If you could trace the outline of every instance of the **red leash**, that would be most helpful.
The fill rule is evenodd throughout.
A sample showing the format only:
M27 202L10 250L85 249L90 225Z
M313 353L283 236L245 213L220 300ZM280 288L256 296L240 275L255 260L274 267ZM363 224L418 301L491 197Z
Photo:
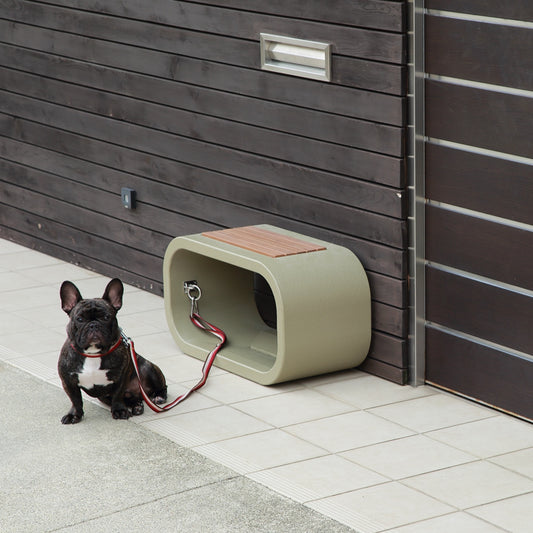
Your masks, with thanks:
M198 314L197 301L201 295L201 291L196 282L185 282L184 287L186 292L191 301L191 308L190 319L195 326L213 335L219 339L218 343L215 347L207 356L202 369L202 377L196 385L170 403L164 406L157 405L150 399L144 390L141 381L138 363L133 341L122 332L121 335L121 341L125 342L129 347L132 359L139 381L140 390L144 400L153 411L159 413L171 409L189 397L192 393L200 388L206 383L208 376L217 354L222 348L226 341L226 336L223 331L205 320ZM195 291L197 295L191 294Z

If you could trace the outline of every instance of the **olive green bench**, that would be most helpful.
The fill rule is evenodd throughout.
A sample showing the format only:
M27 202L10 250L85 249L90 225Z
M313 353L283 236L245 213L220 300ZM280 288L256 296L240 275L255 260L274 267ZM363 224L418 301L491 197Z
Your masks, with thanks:
M356 367L363 362L369 350L371 331L370 292L367 278L361 263L353 253L346 248L267 225L259 225L178 237L172 240L165 253L163 269L166 317L172 336L185 354L201 359L214 347L213 338L193 325L189 318L191 303L183 288L185 282L196 279L202 296L198 302L200 316L226 332L227 343L214 362L216 366L264 385ZM270 288L275 304L276 327L269 327L261 317L254 295L254 279L260 275Z

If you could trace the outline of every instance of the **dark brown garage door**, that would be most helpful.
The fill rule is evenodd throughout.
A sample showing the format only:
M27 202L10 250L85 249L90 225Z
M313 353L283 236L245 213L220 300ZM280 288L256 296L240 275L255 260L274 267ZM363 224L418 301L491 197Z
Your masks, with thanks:
M426 133L428 140L426 147L426 319L426 381L533 420L533 53L533 3L529 0L502 2L494 0L427 0L426 33Z

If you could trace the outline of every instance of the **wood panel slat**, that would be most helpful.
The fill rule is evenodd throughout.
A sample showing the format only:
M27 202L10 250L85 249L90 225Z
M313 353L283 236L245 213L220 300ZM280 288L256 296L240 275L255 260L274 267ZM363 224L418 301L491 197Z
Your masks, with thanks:
M434 9L446 11L472 14L500 18L504 18L525 21L533 21L533 6L530 0L514 0L511 2L502 2L499 0L425 0L425 7L429 9Z
M96 26L89 26L90 30L83 33L93 40L101 38L131 47L141 44L151 51L174 54L176 50L175 42L180 42L180 56L213 61L250 69L260 68L258 45L254 42L238 40L233 38L175 29L156 27L142 23L136 23L132 21L117 21L116 17L109 20L102 31L94 31L102 26L100 17ZM332 82L347 86L368 89L398 95L404 95L406 87L405 80L406 70L404 66L377 62L343 56L334 56L333 65ZM60 35L61 25L55 24L56 34ZM33 36L31 40L36 41L37 36ZM137 26L134 32L131 26Z
M461 86L428 79L426 83L426 134L431 137L516 155L533 158L533 144L531 140L531 117L533 113L533 98Z
M5 35L8 42L39 51L46 51L52 54L51 66L67 57L91 63L144 74L170 80L263 99L359 118L395 125L403 125L405 117L405 98L397 96L331 84L327 86L328 99L323 97L324 84L311 80L291 77L253 69L246 69L236 66L198 59L106 41L101 41L72 34L0 20L0 35Z
M533 313L533 297L469 279L428 267L426 272L427 280L427 320L464 333L507 347L527 353L533 353L533 338L531 334L531 317Z
M227 119L245 124L249 124L335 143L398 156L404 153L404 132L401 128L289 105L281 103L264 101L242 95L224 93L216 90L119 70L65 58L60 61L54 60L49 54L0 44L3 65L19 71L24 71L41 78L40 84L50 89L55 86L65 91L50 78L90 87L104 93L109 98L118 94L194 113ZM2 77L14 76L8 69L2 69Z
M331 42L335 53L393 63L406 63L405 36L400 33L392 33L342 25L299 19L297 24L285 17L277 17L262 13L228 9L210 5L203 6L190 2L171 0L153 0L149 3L142 0L130 0L126 3L114 2L105 4L92 0L55 0L54 4L78 9L67 9L44 4L36 6L25 0L11 0L11 9L0 10L1 15L34 24L62 29L66 25L78 33L106 39L113 35L112 26L113 19L119 31L125 19L148 20L174 27L182 27L206 34L216 34L229 35L258 42L260 32L272 33L317 41ZM113 18L101 16L101 13L112 14ZM127 20L130 29L135 21ZM97 14L85 11L94 9ZM135 36L136 41L143 42L139 37ZM113 41L118 38L116 32Z
M407 369L388 364L368 356L363 363L358 368L371 374L375 374L390 381L403 385L407 383L408 376Z
M201 133L194 133L194 124L189 125L197 138L166 132L114 119L112 109L109 116L103 117L3 91L0 101L0 111L12 114L58 128L75 132L123 146L219 171L227 171L224 167L229 161L244 162L261 167L265 166L265 155L291 164L302 165L350 176L356 172L359 178L395 187L403 186L403 163L402 159L320 142L297 137L284 138L282 133L269 138L268 132L257 129L249 130L250 138L244 137L234 130L232 137L224 141L225 127L213 133L214 138L204 139ZM266 143L260 148L262 138ZM225 145L217 144L217 139Z
M429 199L508 219L533 225L533 211L529 202L523 200L533 197L533 183L531 166L502 159L482 155L433 144L426 144L426 195Z
M195 193L208 195L236 203L241 203L276 214L282 214L285 205L291 205L291 212L305 218L304 211L319 212L324 216L328 212L327 203L321 197L337 203L351 201L356 204L352 206L393 216L402 216L402 211L398 212L393 196L397 198L398 192L394 190L368 188L368 184L351 179L335 179L335 175L323 175L310 172L308 180L293 178L282 172L270 178L257 173L244 180L223 174L169 160L158 161L157 169L147 168L142 156L125 148L108 148L111 153L128 161L122 168L109 168L113 163L110 155L97 157L105 147L105 143L85 139L85 160L81 161L76 157L84 154L74 146L80 142L76 136L65 133L58 133L45 144L50 150L5 137L0 139L0 154L13 161L20 161L45 171L59 174L66 178L77 181L89 181L97 186L108 189L116 188L116 179L140 191L146 188L145 178L150 177L159 186L150 188L150 202L171 209L168 199L169 193L165 186L175 186ZM52 129L32 124L20 123L28 139L42 144L47 132L53 133ZM352 213L344 212L343 206L332 213L341 218L351 218ZM61 154L56 151L66 148L72 155ZM327 194L328 186L339 188ZM295 188L297 194L280 187ZM95 158L90 156L94 144Z
M313 167L318 167L328 151L335 157L343 158L358 157L362 162L370 158L376 161L376 165L398 167L398 159L383 155L375 156L357 148L350 142L351 146L332 145L323 141L313 139L309 132L303 137L299 135L289 135L277 130L262 128L204 114L200 115L188 110L184 110L101 92L97 90L47 79L37 76L8 69L0 69L0 89L8 90L15 85L25 95L60 105L67 99L69 107L93 113L114 119L171 133L185 137L282 159L300 161ZM315 154L319 161L309 160L304 151L309 151ZM335 171L335 165L329 161L330 171ZM303 126L306 116L298 118ZM399 151L397 155L401 156L402 147L398 146ZM382 144L376 141L373 148ZM8 103L16 109L16 103Z
M268 217L251 210L239 217L226 221L227 225L236 225L240 222L268 223L281 226L293 231L345 246L353 251L362 261L366 269L402 279L407 271L407 251L393 249L381 245L287 219ZM140 170L146 169L146 162L141 155L132 151L122 151L117 154L110 154L105 151L105 143L75 137L65 133L57 132L52 136L48 130L39 128L32 124L26 124L0 115L0 132L7 134L15 129L18 138L35 141L60 151L66 151L75 156L86 157L90 154L94 154L94 160L104 165L113 164L118 161L127 168L132 164ZM193 214L205 211L205 205L198 204L198 212L179 191L174 194L159 185L153 185L139 178L134 184L138 191L149 190L149 195L154 197L155 204L163 205L168 209L191 209ZM204 229L198 220L192 227L184 229L180 226L171 223L167 226L174 236L181 234L202 232ZM114 174L108 176L108 170L105 169L103 178L111 184L115 182ZM167 223L163 217L156 217L152 223L156 226ZM94 167L89 167L92 173L99 175ZM126 183L131 184L131 176ZM151 172L151 165L147 168ZM236 209L232 208L233 215Z
M310 19L356 26L395 31L405 31L405 3L401 0L384 1L378 0L331 0L327 2L310 2L306 0L293 0L289 3L285 0L270 0L266 2L258 0L196 0L196 3L215 5L290 17Z
M178 209L191 216L202 218L208 213L212 217L221 211L221 215L225 210L220 206L227 206L226 220L217 220L220 225L237 226L244 224L237 222L244 216L248 216L254 211L249 204L256 205L260 210L256 214L265 224L269 219L273 225L281 225L284 216L298 220L302 218L315 221L317 225L334 230L340 230L359 237L401 248L405 242L407 222L322 201L303 197L293 197L285 192L271 188L255 189L247 196L243 195L243 205L235 204L230 192L228 201L218 199L212 195L204 196L186 189L177 190L166 198L162 196L166 190L163 186L159 191L152 193L146 185L141 185L140 191L146 190L147 200L163 207ZM278 207L269 212L265 210L270 202ZM173 203L168 206L171 197ZM154 193L158 199L153 198Z
M167 212L162 212L158 215L161 209L181 215L199 219L206 218L202 214L209 213L209 219L215 224L229 227L242 225L242 222L252 217L260 223L268 223L278 226L283 226L286 218L282 216L256 212L246 205L239 205L214 198L171 187L160 186L159 191L154 195L146 184L138 182L141 188L137 189L139 196L139 205L135 213L123 213L130 221L166 233L169 222ZM37 190L44 194L53 194L60 197L64 194L68 196L69 201L78 204L76 190L70 185L64 193L65 179L49 176L45 173L11 164L4 163L1 168L6 169L6 175L3 179L6 183L25 184L31 190ZM114 201L118 212L122 213L118 187L117 186ZM114 208L108 201L107 205L110 211ZM84 200L80 202L91 206L89 202ZM163 195L167 195L164 200L159 200ZM150 214L150 218L142 218L146 215ZM42 180L50 181L50 187L46 182ZM91 183L90 179L85 183Z
M429 328L426 332L427 346L426 375L429 382L465 395L517 415L533 419L533 365L531 361Z
M426 16L425 21L426 40L425 59L426 70L428 73L529 90L533 90L533 30L526 28L460 20L435 16Z
M78 228L43 216L38 213L46 209L45 201L41 197L37 199L36 212L28 212L21 209L19 205L12 206L0 203L0 226L14 230L33 237L33 243L46 243L55 247L61 247L67 251L75 262L84 264L82 257L89 257L95 259L95 265L99 262L115 267L131 274L141 272L143 278L153 280L160 276L161 265L154 255L148 254L143 251L127 245L114 242L109 239L88 232L86 227ZM107 221L99 217L100 223L107 226ZM61 205L56 202L50 202L56 206ZM77 254L79 260L75 260Z
M408 358L407 341L403 339L377 331L373 331L372 336L371 345L369 351L368 358L399 368L406 368L408 365Z
M426 256L428 260L527 289L533 290L533 232L449 211L430 205L426 209Z

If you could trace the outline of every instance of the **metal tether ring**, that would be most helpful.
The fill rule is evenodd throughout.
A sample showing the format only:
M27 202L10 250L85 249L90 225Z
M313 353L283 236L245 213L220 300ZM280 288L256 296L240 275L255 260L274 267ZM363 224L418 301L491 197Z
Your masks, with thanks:
M197 301L201 298L202 294L201 290L196 281L189 281L184 283L184 290L187 295L191 301L191 317L195 313L197 313Z

